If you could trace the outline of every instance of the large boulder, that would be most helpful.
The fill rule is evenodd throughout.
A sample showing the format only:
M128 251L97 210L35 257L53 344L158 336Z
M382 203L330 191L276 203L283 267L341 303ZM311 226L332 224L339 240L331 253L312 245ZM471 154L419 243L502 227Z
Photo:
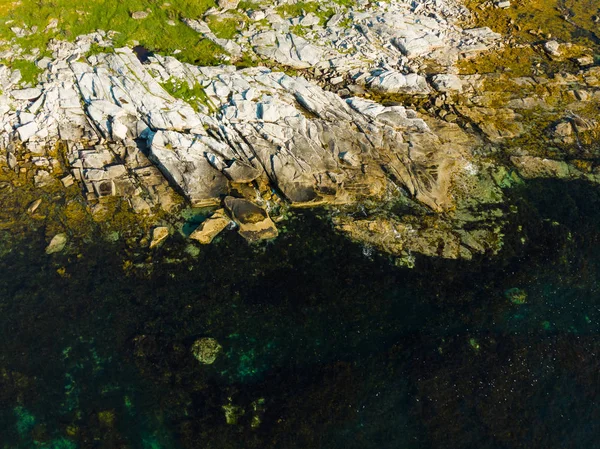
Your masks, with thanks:
M262 240L275 238L278 234L278 230L266 211L257 205L245 199L230 197L225 198L224 204L236 223L239 227L239 234L250 242L254 242Z

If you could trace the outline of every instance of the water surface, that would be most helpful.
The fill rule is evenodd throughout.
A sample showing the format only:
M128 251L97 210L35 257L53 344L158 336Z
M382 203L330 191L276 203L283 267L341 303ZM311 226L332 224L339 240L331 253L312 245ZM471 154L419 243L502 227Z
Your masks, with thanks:
M46 236L34 234L0 258L0 441L3 448L457 448L590 448L599 447L600 297L597 283L600 265L600 194L585 183L533 182L513 195L519 212L508 226L502 255L465 262L419 259L414 270L398 268L385 256L375 254L335 233L325 212L298 212L286 224L287 230L272 243L251 247L231 232L209 247L191 247L184 238L174 238L148 258L144 251L132 262L135 269L125 270L122 243L90 242L66 254L45 256ZM200 365L189 350L197 337L216 337L224 351L213 365ZM526 296L524 303L511 302L504 292L518 287Z

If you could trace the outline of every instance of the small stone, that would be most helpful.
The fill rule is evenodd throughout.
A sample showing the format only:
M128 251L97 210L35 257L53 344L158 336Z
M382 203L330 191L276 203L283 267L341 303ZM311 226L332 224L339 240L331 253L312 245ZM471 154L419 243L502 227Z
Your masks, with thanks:
M237 8L239 4L240 0L218 0L218 6L223 10L228 10Z
M150 14L146 11L136 11L131 14L131 17L136 20L141 20L147 18L149 15Z
M52 254L60 252L64 249L68 240L66 234L61 233L54 236L50 242L46 249L46 254Z
M10 27L11 31L17 36L15 37L21 38L25 37L29 35L28 31L22 28L18 27Z
M575 90L573 93L576 99L580 101L587 101L590 99L590 95L589 92L582 90Z
M330 79L330 83L333 85L336 85L342 83L344 79L342 76L338 76Z
M74 184L74 180L73 176L69 174L69 175L66 176L60 179L64 187L68 188Z
M52 63L52 59L49 57L45 57L36 62L36 66L41 69L43 70L47 69L50 64Z
M502 9L506 9L510 7L511 5L510 1L506 0L499 0L501 1L496 1L495 6L498 8Z
M28 207L27 212L31 214L33 214L38 208L42 202L42 200L41 198L32 202Z
M557 56L560 55L560 45L557 41L551 40L553 41L549 41L544 44L544 50L549 54L553 56Z
M351 94L356 95L354 96L359 96L367 94L367 93L364 87L357 85L349 85L347 88Z
M359 155L354 151L349 150L351 151L346 151L339 154L340 159L346 163L353 167L360 167L361 165L361 160Z
M554 134L560 137L566 137L571 136L573 132L573 128L571 123L568 121L563 121L554 126Z
M252 20L254 21L258 21L263 20L266 16L265 12L261 10L254 10L256 11L251 11L248 13L248 17Z
M218 355L221 351L222 347L215 338L205 337L199 339L194 342L192 346L191 351L193 355L200 363L209 365L214 363Z
M10 169L14 169L17 167L18 161L15 155L11 152L10 151L7 155L7 162L8 166Z
M329 19L326 25L328 28L332 28L335 27L342 21L344 17L342 14L336 13Z
M19 114L19 121L21 125L24 125L31 122L35 120L35 115L27 112L20 111Z
M59 21L58 19L54 18L55 19L51 19L49 23L44 30L45 33L47 33L52 30L54 30L58 27Z
M432 78L432 84L434 88L440 92L462 92L463 88L463 83L460 77L456 75L450 74L442 74L436 75Z
M582 67L586 67L591 66L594 64L594 58L591 56L587 55L579 58L576 60L578 64Z
M43 187L52 184L55 180L51 174L46 170L38 170L34 176L34 183L36 187Z
M169 231L168 227L160 226L162 227L157 227L153 229L152 239L150 245L150 249L152 249L156 247L162 243L169 235Z
M430 93L430 89L426 79L424 76L413 73L409 74L403 74L392 70L374 75L367 80L370 88L378 92L387 93L398 93L425 94Z
M126 126L118 119L114 119L111 124L111 128L113 139L118 140L124 140L127 138L128 130L127 126Z
M321 19L316 15L312 13L309 13L301 19L299 24L302 26L307 27L313 26L319 24Z

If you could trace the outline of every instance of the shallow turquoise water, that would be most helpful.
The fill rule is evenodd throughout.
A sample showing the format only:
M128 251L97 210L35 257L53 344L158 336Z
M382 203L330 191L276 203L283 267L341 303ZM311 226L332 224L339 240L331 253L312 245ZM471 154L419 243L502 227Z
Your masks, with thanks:
M286 225L289 230L272 243L252 248L232 233L198 252L185 251L189 242L175 238L156 252L150 265L124 275L120 244L88 244L77 254L45 256L43 236L32 235L27 244L16 246L0 260L0 448L469 448L599 448L600 298L597 281L600 270L600 194L590 186L542 181L513 194L520 212L509 226L524 232L506 240L502 256L465 262L418 259L416 269L398 269L385 255L364 256L363 248L334 233L325 214L301 212ZM224 348L214 365L200 365L190 353L191 344L201 336L215 337ZM528 296L524 305L511 302L504 293L516 287ZM67 277L56 273L65 266Z

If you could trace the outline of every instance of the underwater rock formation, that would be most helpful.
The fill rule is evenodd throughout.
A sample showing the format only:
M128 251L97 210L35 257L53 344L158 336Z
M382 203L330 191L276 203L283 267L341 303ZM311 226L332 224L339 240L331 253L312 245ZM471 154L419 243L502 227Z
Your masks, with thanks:
M200 363L208 365L214 363L217 357L222 350L222 346L214 338L204 337L196 340L192 346L191 351L193 355Z

